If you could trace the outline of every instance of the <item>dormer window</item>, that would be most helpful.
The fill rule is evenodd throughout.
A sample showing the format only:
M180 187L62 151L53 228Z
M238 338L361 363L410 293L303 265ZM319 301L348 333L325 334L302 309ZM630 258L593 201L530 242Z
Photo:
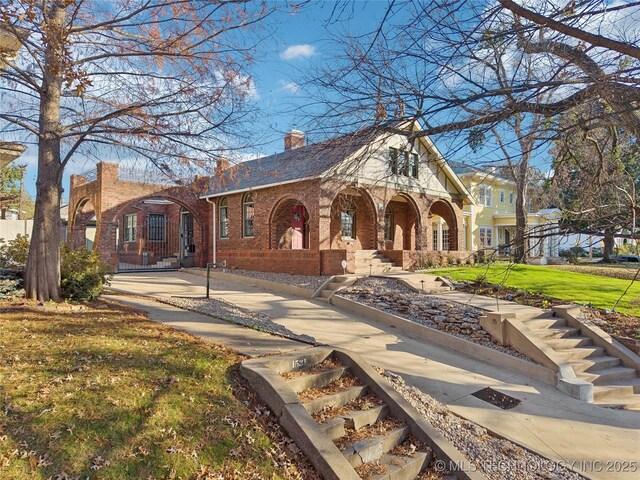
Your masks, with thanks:
M414 153L407 150L390 147L389 150L389 168L392 174L396 175L400 175L408 177L418 178L419 172L419 158L417 153Z

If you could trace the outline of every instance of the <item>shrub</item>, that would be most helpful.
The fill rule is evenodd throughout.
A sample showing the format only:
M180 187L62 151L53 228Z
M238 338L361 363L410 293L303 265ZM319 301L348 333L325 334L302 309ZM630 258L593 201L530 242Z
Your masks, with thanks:
M101 260L97 252L92 250L88 250L84 247L74 250L64 243L61 248L61 262L62 294L66 299L74 301L88 301L95 300L102 292L104 285L108 285L112 276L108 265Z
M1 268L0 269L0 299L3 299L13 297L19 297L24 296L24 290L22 287L23 282L21 276L18 272Z
M14 270L23 270L27 260L29 245L28 236L18 234L16 238L10 241L0 240L0 268Z
M480 274L475 278L474 283L481 286L485 285L488 283L488 279L486 274Z

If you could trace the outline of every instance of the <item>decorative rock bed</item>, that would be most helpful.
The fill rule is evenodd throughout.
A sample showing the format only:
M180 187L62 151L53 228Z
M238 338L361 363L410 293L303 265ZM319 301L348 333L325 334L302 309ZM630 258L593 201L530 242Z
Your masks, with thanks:
M314 276L296 275L284 273L265 272L244 270L240 269L230 269L225 272L236 275L240 275L262 280L291 285L315 291L323 285L331 276Z
M585 477L553 461L527 450L508 440L497 437L479 425L457 416L444 405L415 387L407 385L402 377L391 372L378 369L384 378L415 408L462 453L490 480L511 480L515 478L522 480L552 479L565 480L581 480Z
M268 315L261 313L257 313L220 299L211 299L180 297L165 297L160 299L160 301L174 306L220 319L231 323L245 326L253 329L312 344L316 344L315 338L304 334L298 334L291 331L285 327L272 321Z
M357 301L366 305L401 317L416 323L440 330L448 333L519 358L530 361L530 359L513 349L495 344L489 334L480 326L479 317L483 314L483 310L456 302L441 299L415 292L403 284L393 279L366 277L357 281L347 289L339 291L338 295Z

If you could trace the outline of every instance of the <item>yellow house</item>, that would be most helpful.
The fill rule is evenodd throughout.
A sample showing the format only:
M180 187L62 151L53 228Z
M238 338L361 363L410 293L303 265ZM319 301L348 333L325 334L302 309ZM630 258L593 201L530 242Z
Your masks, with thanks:
M475 199L475 204L465 205L463 210L464 228L464 246L466 250L474 251L483 250L492 250L504 255L509 255L515 235L516 219L515 213L516 193L516 186L515 182L492 171L482 169L457 162L449 162L452 168ZM548 236L557 220L542 212L528 214L527 225L530 232L534 232L533 238L529 240L529 257L557 257L557 242L550 241ZM540 238L535 238L535 231L541 232Z

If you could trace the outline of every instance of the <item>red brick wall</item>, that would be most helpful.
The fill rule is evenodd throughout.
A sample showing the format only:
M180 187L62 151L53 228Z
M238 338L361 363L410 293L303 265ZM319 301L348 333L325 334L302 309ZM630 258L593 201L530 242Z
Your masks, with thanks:
M250 250L248 249L238 250L227 249L222 252L218 252L218 262L226 261L227 268L239 268L249 270L271 272L280 272L292 274L309 275L320 275L320 252L307 250L279 250L275 249L263 250Z
M309 217L306 250L318 252L318 208L319 182L312 180L257 190L253 192L254 206L254 236L249 238L242 236L242 204L244 193L239 193L226 196L228 207L228 222L229 238L223 239L217 238L217 254L218 260L242 250L253 251L259 251L278 250L279 242L286 230L286 223L290 226L291 214L286 211L293 204L293 200L304 205ZM209 251L209 258L213 258L213 245ZM215 201L217 209L221 197L216 197ZM317 256L317 264L315 269L319 271L319 256ZM269 222L273 219L277 220L273 223Z
M346 273L355 273L355 252L346 250L321 250L321 274L334 275L343 274L342 261L345 260L347 261Z

